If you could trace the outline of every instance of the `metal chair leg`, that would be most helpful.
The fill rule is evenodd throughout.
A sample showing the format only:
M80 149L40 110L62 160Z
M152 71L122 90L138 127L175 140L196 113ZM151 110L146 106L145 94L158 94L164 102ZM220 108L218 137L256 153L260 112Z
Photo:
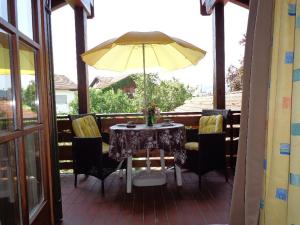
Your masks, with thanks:
M228 172L226 167L224 170L224 174L226 183L228 182Z
M103 196L104 194L104 178L101 182L101 190Z
M176 171L175 164L173 168L174 170L174 178L176 182L177 180Z
M74 187L77 188L77 176L79 175L75 173L74 175L75 175L74 183Z
M198 175L198 181L199 189L201 189L201 182L202 184L201 179L201 175Z

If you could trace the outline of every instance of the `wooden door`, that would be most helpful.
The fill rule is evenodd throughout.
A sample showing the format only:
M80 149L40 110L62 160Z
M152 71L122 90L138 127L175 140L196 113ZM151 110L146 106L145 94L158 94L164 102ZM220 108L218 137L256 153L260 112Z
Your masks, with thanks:
M47 71L45 50L43 18L44 14L44 0L0 0L0 225L44 225L53 224L51 205L51 181L49 135L47 84Z

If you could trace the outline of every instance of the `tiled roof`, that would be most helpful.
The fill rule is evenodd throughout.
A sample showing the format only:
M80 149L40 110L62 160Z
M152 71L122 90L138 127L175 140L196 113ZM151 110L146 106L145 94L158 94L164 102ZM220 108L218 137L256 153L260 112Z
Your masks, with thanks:
M193 97L192 99L188 100L186 100L184 104L176 108L174 111L179 112L199 112L203 110L201 109L212 109L213 107L213 98L212 94L207 96ZM236 110L241 110L242 93L243 92L239 91L237 92L233 92L227 93L225 99L226 103L226 107L227 109Z
M13 112L12 105L11 101L5 100L0 100L0 112L4 114L3 117L4 118L12 119L13 117ZM37 114L34 112L29 108L23 108L22 110L24 119L25 118L32 118L37 117Z
M91 82L90 87L94 88L101 89L111 86L111 85L116 83L128 77L128 75L123 75L125 76L111 77L103 77L99 76L94 78L95 79Z
M94 88L101 89L105 88L111 85L112 83L113 77L103 77L97 76L99 77L93 78L95 79L91 82L90 87Z
M64 75L54 75L55 89L58 90L75 90L73 91L77 90L77 85L72 81Z

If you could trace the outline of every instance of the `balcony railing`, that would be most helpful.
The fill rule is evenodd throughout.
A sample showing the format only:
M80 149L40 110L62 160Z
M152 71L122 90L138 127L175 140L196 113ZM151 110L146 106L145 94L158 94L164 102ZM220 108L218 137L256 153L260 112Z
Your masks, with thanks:
M57 116L58 138L58 144L60 168L62 170L67 170L72 169L72 142L71 123L67 116ZM238 145L238 141L240 124L240 111L231 111L231 114L229 118L227 128L226 149L226 153L228 161L228 167L234 168L235 166L236 157ZM96 114L97 122L100 124L102 136L104 141L108 143L109 127L116 124L123 123L127 123L128 121L132 121L135 123L144 123L144 119L142 113L112 113L108 114ZM198 130L199 120L201 116L201 112L163 112L159 121L157 122L163 121L163 119L169 119L175 122L184 124L186 128L187 132L187 141L189 137L188 135L190 130L194 129ZM133 167L144 167L145 163L144 160L137 160L133 162ZM173 164L173 160L170 156L166 161L166 165L169 166ZM151 164L151 166L159 166L159 160L154 158L154 160ZM159 157L159 151L153 151L150 156L153 157ZM140 156L144 155L142 151L139 155Z

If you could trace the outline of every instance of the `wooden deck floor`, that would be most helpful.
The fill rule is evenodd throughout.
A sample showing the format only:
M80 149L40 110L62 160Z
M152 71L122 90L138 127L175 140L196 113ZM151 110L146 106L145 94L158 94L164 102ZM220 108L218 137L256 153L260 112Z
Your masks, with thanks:
M107 178L105 185L105 196L101 196L101 182L95 178L89 177L86 181L80 176L78 188L73 188L73 175L62 175L61 179L63 202L63 212L64 216L62 225L165 225L192 225L215 224L227 224L228 222L231 195L232 191L232 179L226 184L223 177L215 173L210 173L203 177L202 186L201 190L198 189L198 181L197 176L189 172L183 172L183 187L177 188L174 180L174 176L173 172L169 172L167 177L168 181L167 185L159 187L151 187L133 188L133 194L125 194L125 178L120 179L118 174L113 174Z

